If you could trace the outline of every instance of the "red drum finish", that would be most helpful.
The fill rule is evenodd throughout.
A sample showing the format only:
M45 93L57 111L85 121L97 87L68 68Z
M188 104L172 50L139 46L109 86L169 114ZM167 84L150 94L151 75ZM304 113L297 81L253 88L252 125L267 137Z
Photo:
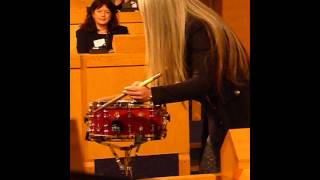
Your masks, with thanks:
M170 118L165 105L154 105L150 102L144 103L139 103L131 101L125 100L120 100L107 107L102 108L98 111L94 111L106 102L101 101L99 102L94 102L90 103L89 107L89 111L86 116L88 129L87 130L88 140L99 141L97 142L106 141L132 141L137 140L138 137L140 141L158 140L165 138L166 134L166 125Z

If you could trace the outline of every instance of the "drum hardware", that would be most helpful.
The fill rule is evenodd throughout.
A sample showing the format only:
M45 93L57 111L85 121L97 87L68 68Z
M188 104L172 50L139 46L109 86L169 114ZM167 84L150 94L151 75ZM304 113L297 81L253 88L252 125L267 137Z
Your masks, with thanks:
M97 126L96 130L97 130L99 133L101 129L98 123Z
M88 130L86 131L85 140L89 141L90 140L90 136L89 138L90 134L89 136L90 132Z
M170 121L170 114L166 113L168 114L164 114L163 119L166 121Z
M154 117L154 111L155 110L151 109L149 111L150 114L149 115L150 118Z
M114 120L113 122L112 120L112 125L111 126L112 132L113 132L118 135L119 134L120 134L121 129L122 131L122 125L120 121L116 120Z
M131 124L128 124L128 131L130 135L131 132Z
M151 126L151 131L153 135L155 131L155 125L153 123Z
M138 115L138 117L144 117L144 113L143 112L139 112Z
M138 152L141 145L147 141L164 139L166 135L166 125L170 118L165 105L155 105L151 102L145 103L134 101L121 101L119 100L126 95L122 94L108 101L97 101L89 103L89 108L84 121L88 127L86 133L86 140L95 142L103 145L107 145L113 154L120 169L126 176L132 176L132 164L131 151L136 148L134 156L138 156ZM160 77L160 72L154 76L140 83L139 86L144 86L156 79ZM121 147L111 143L114 142L133 142L130 146ZM125 156L122 160L116 153L115 148L124 151Z
M133 144L129 146L123 147L118 146L110 143L105 143L109 148L114 156L115 156L116 162L120 170L125 176L133 178L133 174L132 159L131 152L135 147L136 149L134 154L134 158L138 156L138 152L140 147L143 142L138 142L138 141ZM114 149L115 148L116 148L125 152L125 154L124 158L121 159L118 155Z
M128 110L127 114L128 112L127 117L130 118L132 117L131 107L128 106Z
M114 116L117 120L118 119L120 118L120 114L117 110L114 114Z

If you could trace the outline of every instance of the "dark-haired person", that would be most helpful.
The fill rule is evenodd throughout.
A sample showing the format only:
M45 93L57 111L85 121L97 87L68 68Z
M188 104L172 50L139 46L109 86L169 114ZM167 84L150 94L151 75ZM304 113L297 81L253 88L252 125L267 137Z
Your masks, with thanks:
M113 2L117 9L120 10L122 9L123 4L127 3L131 0L113 0Z
M103 52L108 52L112 47L112 40L114 34L128 34L128 29L124 26L120 26L116 15L117 11L116 7L111 0L94 0L90 7L87 8L87 15L85 21L76 32L77 42L77 49L78 53L88 53L92 52L97 49Z

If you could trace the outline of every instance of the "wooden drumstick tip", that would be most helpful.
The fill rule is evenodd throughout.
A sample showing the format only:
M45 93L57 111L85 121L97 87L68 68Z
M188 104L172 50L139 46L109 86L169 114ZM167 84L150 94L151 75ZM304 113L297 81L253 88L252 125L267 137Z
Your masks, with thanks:
M159 78L161 75L161 73L159 73L155 75L144 81L139 84L140 87L144 86Z

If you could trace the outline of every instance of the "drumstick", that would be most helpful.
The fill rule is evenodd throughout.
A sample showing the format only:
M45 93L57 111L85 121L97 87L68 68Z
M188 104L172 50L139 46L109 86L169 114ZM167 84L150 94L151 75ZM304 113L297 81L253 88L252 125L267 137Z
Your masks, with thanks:
M124 97L125 96L127 95L123 93L118 96L112 99L108 102L99 107L95 110L93 111L96 112L107 106L112 104L116 101ZM141 87L144 86L159 78L161 75L161 73L159 73L142 82L137 86Z

